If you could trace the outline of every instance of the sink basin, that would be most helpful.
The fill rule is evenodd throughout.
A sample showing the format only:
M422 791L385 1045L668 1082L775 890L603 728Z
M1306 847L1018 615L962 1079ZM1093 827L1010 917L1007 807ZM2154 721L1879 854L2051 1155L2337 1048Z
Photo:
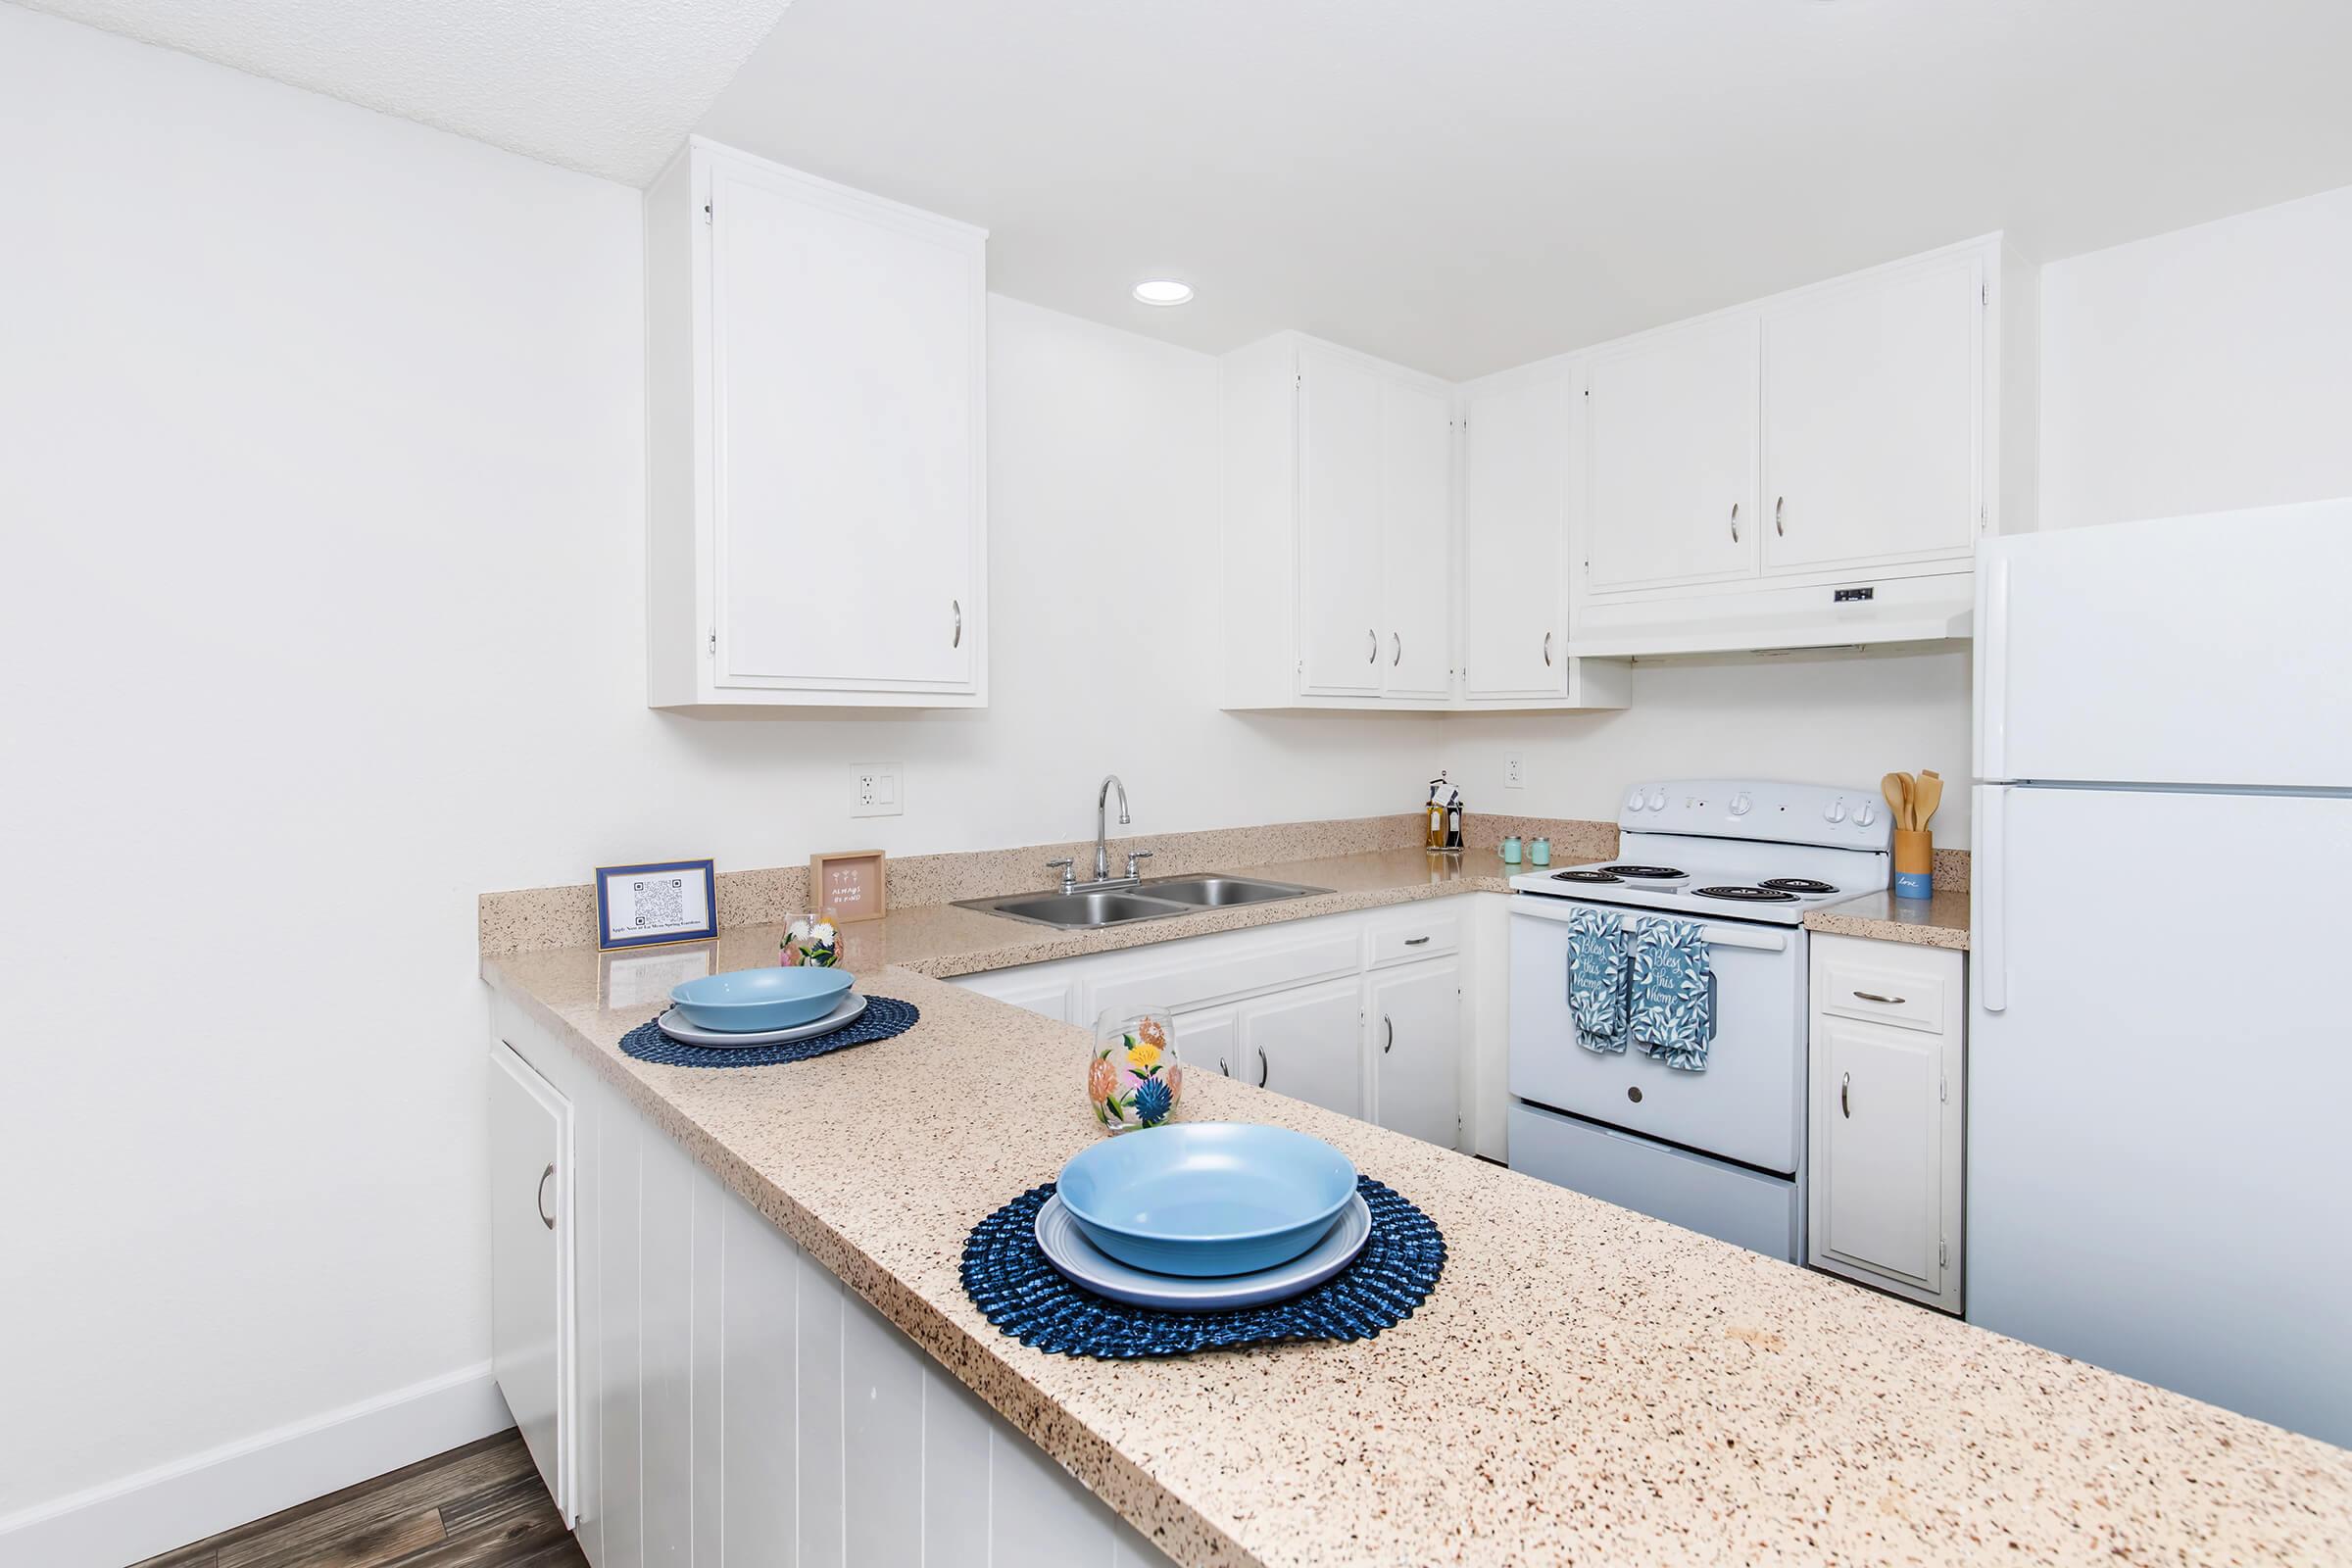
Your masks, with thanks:
M1214 907L1251 905L1308 896L1328 890L1237 877L1210 875L1171 879L1145 884L1144 891L1151 897L1201 907Z
M1001 914L1061 928L1093 928L1144 919L1164 918L1188 912L1191 906L1169 901L1116 891L1017 896L990 901L974 901L974 906Z
M1047 892L1010 895L956 902L962 906L1065 930L1096 929L1137 921L1169 918L1213 907L1252 905L1324 893L1332 890L1231 876L1200 875L1068 893Z

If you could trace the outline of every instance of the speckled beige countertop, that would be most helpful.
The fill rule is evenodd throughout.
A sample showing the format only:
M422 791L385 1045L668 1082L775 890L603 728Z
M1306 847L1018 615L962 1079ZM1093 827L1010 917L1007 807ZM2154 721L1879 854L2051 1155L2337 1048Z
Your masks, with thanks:
M1804 926L1812 931L1967 952L1970 944L1970 893L1966 890L1937 889L1928 900L1897 899L1887 890L1810 910L1804 918Z
M562 1037L704 1163L1183 1564L2321 1563L2352 1561L2352 1454L1564 1190L1211 1073L1188 1076L1184 1115L1277 1122L1323 1137L1423 1206L1444 1229L1450 1256L1440 1286L1413 1318L1377 1338L1113 1364L1044 1354L997 1334L962 1294L956 1267L967 1229L1098 1137L1078 1088L1087 1035L929 977L1103 945L963 910L916 907L852 937L867 986L918 1004L923 1020L903 1037L792 1065L710 1072L621 1056L615 1042L656 1008L604 1009L593 948L486 956L481 974ZM1288 917L1505 884L1492 860L1439 868L1412 851L1260 868L1347 893L1282 906ZM1123 946L1267 919L1264 909L1224 911L1117 932ZM771 962L777 929L751 925L719 938L723 968Z

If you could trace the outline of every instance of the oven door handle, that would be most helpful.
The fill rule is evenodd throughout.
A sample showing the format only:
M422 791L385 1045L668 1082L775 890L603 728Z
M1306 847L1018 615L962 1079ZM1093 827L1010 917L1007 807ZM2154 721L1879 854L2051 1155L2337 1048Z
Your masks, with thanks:
M1789 946L1789 936L1782 931L1706 924L1700 926L1700 935L1709 946L1772 953L1787 952ZM1541 895L1516 895L1511 913L1518 916L1566 923L1577 907L1592 907L1564 900L1551 899ZM1650 912L1638 909L1624 909L1630 920ZM1674 915L1658 915L1659 918L1676 919Z
M1721 1016L1719 976L1710 968L1707 976L1708 992L1708 1022L1706 1041L1711 1044L1719 1035Z

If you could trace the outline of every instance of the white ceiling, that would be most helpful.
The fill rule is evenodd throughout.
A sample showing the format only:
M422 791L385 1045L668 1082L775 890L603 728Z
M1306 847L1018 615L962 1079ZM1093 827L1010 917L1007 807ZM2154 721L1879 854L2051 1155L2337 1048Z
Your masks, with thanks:
M28 6L455 132L549 162L640 185L651 180L749 53L764 38L789 0L23 0Z
M1476 374L1999 227L2042 261L2352 182L2352 0L797 0L701 123L708 133L800 167L991 227L991 286L1014 296L1214 351L1292 325L1448 376ZM1130 304L1125 289L1149 274L1189 278L1198 302L1169 312Z

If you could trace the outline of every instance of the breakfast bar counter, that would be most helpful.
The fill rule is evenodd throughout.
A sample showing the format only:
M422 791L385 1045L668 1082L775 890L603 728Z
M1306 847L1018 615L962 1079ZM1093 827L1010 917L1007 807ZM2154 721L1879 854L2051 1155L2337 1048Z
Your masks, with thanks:
M1324 1139L1424 1209L1443 1230L1449 1257L1435 1292L1412 1317L1378 1337L1114 1363L1045 1354L999 1334L964 1295L957 1262L971 1227L1099 1137L1079 1088L1088 1033L944 983L934 975L1052 957L1100 943L963 910L931 906L893 915L849 952L862 989L914 1003L922 1020L896 1038L787 1065L708 1071L624 1056L616 1042L658 1006L606 1007L593 948L485 955L480 974L509 1004L561 1041L700 1162L1178 1563L1206 1564L2216 1562L2352 1561L2352 1454L1372 1125L1200 1070L1187 1077L1182 1116L1278 1123ZM1435 872L1418 852L1390 852L1255 869L1252 873L1344 889L1274 917L1503 886L1483 864ZM780 929L757 924L720 935L720 968L772 962ZM1117 934L1150 942L1268 915L1221 910Z

